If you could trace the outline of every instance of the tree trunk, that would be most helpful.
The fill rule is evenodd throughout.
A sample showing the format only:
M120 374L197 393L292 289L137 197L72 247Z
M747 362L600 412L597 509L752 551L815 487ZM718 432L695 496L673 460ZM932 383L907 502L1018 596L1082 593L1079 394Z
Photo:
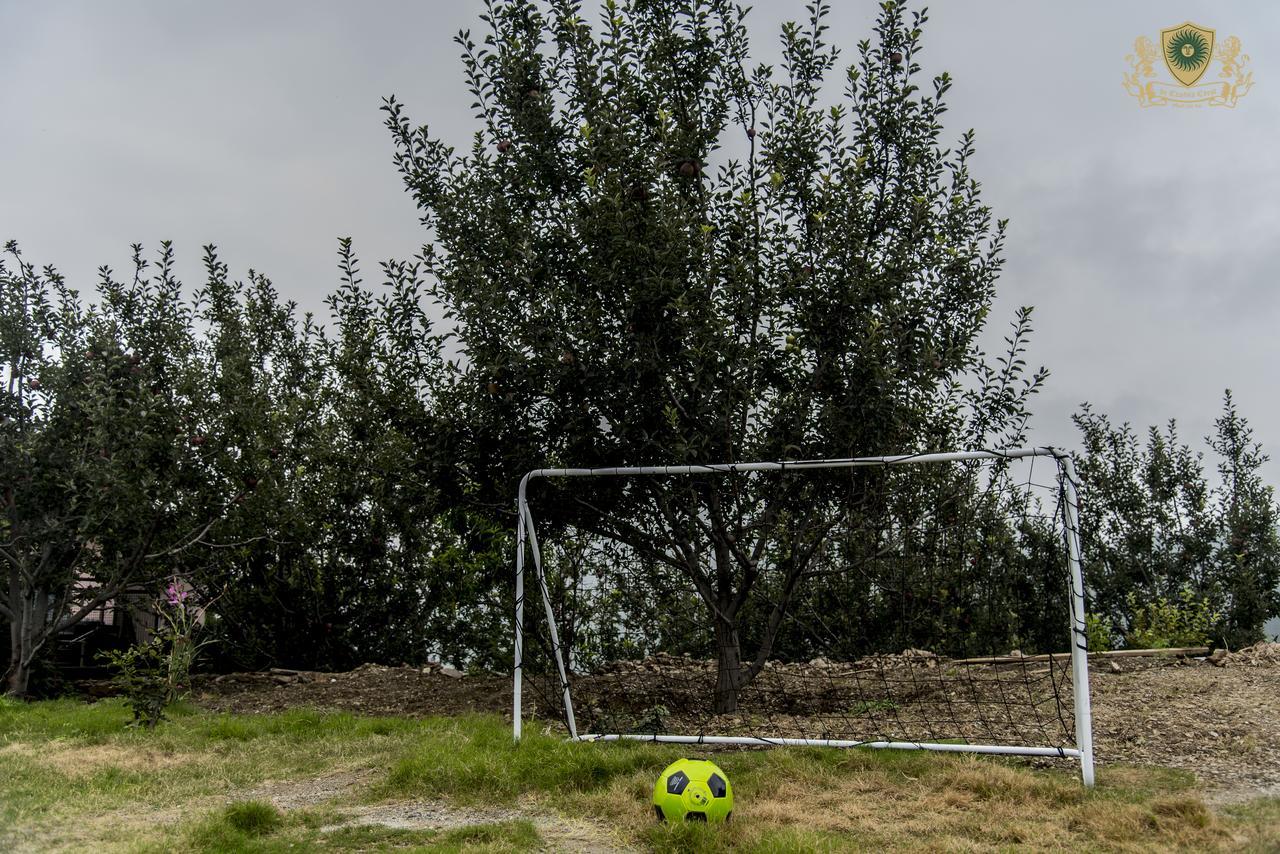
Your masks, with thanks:
M45 589L24 589L19 586L19 580L15 577L10 579L9 607L13 615L9 625L10 639L10 653L5 678L5 694L16 697L24 697L28 694L31 668L37 654L51 636L52 627L46 624L50 603L50 596Z
M30 674L30 657L27 653L30 645L27 629L19 613L10 623L10 655L5 677L5 694L16 697L25 697L28 691Z
M739 693L743 683L739 634L736 625L718 617L716 621L716 635L718 654L718 667L714 707L715 714L723 714L737 711Z

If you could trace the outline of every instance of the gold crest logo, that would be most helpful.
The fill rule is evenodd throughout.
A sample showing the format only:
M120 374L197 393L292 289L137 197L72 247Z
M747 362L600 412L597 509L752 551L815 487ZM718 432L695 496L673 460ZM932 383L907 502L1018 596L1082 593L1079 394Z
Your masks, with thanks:
M1161 35L1162 52L1167 68L1182 85L1189 87L1196 83L1208 68L1211 58L1214 41L1214 31L1200 27L1190 22L1185 22L1179 26L1162 30Z
M1232 35L1217 44L1215 31L1188 21L1160 31L1158 50L1149 37L1141 36L1134 41L1134 53L1126 57L1131 67L1123 79L1126 91L1144 107L1165 105L1184 107L1217 106L1233 107L1253 86L1253 73L1247 67L1251 58L1241 52L1240 38ZM1172 79L1161 79L1156 70L1159 60ZM1216 75L1208 74L1216 66Z

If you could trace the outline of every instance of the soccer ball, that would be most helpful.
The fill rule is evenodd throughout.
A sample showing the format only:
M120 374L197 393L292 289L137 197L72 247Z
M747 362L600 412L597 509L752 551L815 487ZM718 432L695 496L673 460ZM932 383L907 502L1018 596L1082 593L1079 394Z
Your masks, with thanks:
M668 766L659 777L654 788L653 801L656 817L661 821L693 821L716 822L730 820L733 808L733 793L726 774L716 765L709 760L681 759Z

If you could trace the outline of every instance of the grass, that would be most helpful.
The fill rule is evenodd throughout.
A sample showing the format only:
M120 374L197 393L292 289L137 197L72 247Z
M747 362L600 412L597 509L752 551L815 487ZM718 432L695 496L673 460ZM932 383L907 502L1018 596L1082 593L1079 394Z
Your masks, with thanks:
M157 853L176 849L231 854L269 854L273 852L298 851L344 852L423 851L444 854L455 852L491 852L496 853L537 851L544 842L531 822L521 820L473 825L446 831L405 829L372 825L358 825L328 828L311 813L305 811L286 817L272 805L259 801L236 802L185 828L177 837L152 848Z
M247 852L298 851L556 851L566 826L607 841L658 851L836 851L876 848L977 851L1018 849L1149 850L1280 850L1280 799L1262 799L1215 813L1206 806L1189 773L1103 766L1095 790L1081 789L1071 764L1043 771L1014 761L912 752L804 749L720 752L714 757L735 783L735 821L725 826L654 824L649 800L654 778L686 749L645 743L575 744L535 731L514 747L507 723L490 716L407 720L300 710L268 715L217 715L180 707L154 732L127 729L129 714L118 701L22 703L0 700L0 850L25 844L32 850L80 850ZM376 815L410 802L443 802L462 816L463 827L443 830L373 823ZM351 784L290 805L290 793L311 781L337 775Z

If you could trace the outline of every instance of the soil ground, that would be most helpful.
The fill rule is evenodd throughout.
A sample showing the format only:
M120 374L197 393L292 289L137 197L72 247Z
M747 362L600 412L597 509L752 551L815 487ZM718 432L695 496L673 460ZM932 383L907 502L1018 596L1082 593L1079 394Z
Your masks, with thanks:
M1091 673L1096 758L1100 766L1112 763L1160 766L1188 770L1201 779L1212 802L1227 803L1280 792L1280 644L1265 644L1216 660L1133 658L1092 662ZM265 712L305 706L376 715L452 715L471 711L510 715L511 679L504 675L458 675L436 667L419 668L366 665L346 673L302 673L286 672L231 674L200 679L192 699L207 709L240 712Z

